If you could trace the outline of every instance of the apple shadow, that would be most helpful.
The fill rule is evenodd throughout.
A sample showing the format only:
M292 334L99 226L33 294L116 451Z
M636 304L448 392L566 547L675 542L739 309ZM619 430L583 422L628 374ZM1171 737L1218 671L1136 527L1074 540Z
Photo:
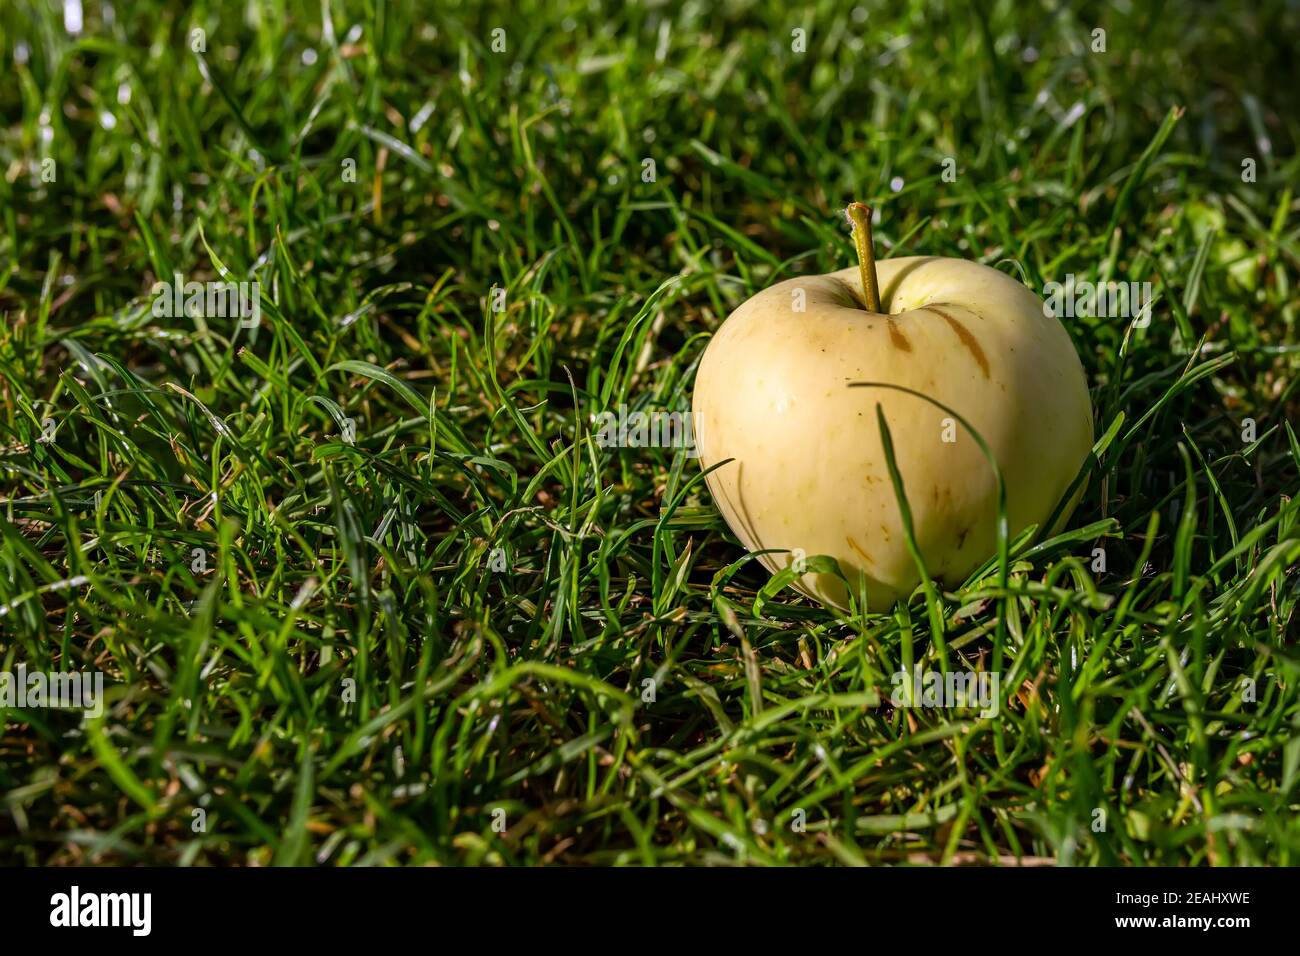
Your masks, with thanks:
M892 314L892 299L902 281L920 268L934 262L941 261L942 257L933 256L916 257L914 262L910 263L892 277L888 284L881 290L882 308L888 313Z
M893 316L892 299L902 281L918 269L928 264L943 259L937 256L916 257L916 262L910 263L901 270L880 290L881 308L884 314ZM838 279L854 307L867 311L867 306L861 285L842 279Z

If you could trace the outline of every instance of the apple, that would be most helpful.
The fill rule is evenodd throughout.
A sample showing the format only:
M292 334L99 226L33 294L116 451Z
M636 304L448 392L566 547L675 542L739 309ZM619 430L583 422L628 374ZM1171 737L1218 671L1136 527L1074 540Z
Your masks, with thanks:
M957 413L987 444L1003 477L1010 536L1049 520L1093 446L1093 420L1084 372L1069 335L1036 294L1011 277L986 265L954 258L919 257L873 260L869 209L857 202L848 209L859 257L859 268L783 281L745 300L722 324L704 351L695 380L692 405L697 455L706 475L712 497L736 537L774 573L807 556L834 557L849 586L832 572L810 570L795 577L796 588L826 605L847 608L850 593L865 593L868 608L883 611L921 582L883 450L877 407L887 423L920 554L930 576L957 587L997 549L997 485L993 468L971 432L938 403ZM1051 531L1064 526L1079 498L1076 492Z

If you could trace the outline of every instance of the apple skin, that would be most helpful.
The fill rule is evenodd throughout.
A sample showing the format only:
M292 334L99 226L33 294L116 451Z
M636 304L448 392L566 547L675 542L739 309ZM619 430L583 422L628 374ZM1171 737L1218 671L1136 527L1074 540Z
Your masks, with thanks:
M855 589L863 578L870 610L885 610L919 584L882 447L875 406L883 408L913 519L916 540L930 574L953 588L996 551L996 481L988 461L969 432L934 404L892 389L849 387L851 382L880 382L910 388L955 410L976 429L992 450L1005 481L1010 535L1045 522L1092 450L1093 422L1085 374L1069 335L1057 318L1045 315L1042 299L1011 277L979 263L940 257L905 257L877 263L882 313L866 312L859 269L786 280L751 297L729 316L710 341L699 365L692 399L696 446L702 468L733 458L706 477L711 494L731 529L751 552L775 548L834 557ZM847 607L849 592L833 573L806 573L796 580L798 589L828 606ZM790 552L759 556L772 573L792 564ZM1077 493L1052 531L1062 528L1078 501ZM805 311L794 311L797 289L803 291Z

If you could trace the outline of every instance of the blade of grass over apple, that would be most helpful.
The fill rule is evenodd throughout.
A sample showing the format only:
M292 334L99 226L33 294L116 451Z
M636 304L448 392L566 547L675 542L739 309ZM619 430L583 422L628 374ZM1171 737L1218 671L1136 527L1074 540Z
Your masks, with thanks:
M797 569L793 564L776 571L757 593L753 607L754 616L759 616L767 604L780 594L783 589L792 586L797 586L799 579L806 574L831 574L843 582L852 591L852 584L844 575L837 560L827 555L811 555L804 558L802 570ZM788 554L788 551L764 551L754 553L755 555L765 553Z
M956 421L971 435L993 471L996 489L996 506L995 525L997 545L998 585L1001 589L1007 586L1009 567L1009 532L1007 519L1005 486L995 455L978 431L958 412L919 391L890 383L876 382L850 382L848 388L881 388L901 392L923 400L940 409ZM887 440L888 432L881 408L877 404L877 413L882 435L882 443L886 445L886 458L897 497L902 495L901 484L893 458L892 441ZM998 639L994 649L994 671L1000 667L1005 625L1004 617L999 613ZM910 510L906 510L905 524L910 528ZM908 543L909 550L917 548L913 537ZM928 580L928 575L922 570L922 580ZM904 505L900 499L900 512Z
M877 419L885 461L898 505L907 548L916 565L925 594L927 609L931 624L931 632L942 673L947 673L948 665L945 638L945 621L941 598L931 579L922 554L916 542L912 513L898 468L891 434L881 405L876 403Z

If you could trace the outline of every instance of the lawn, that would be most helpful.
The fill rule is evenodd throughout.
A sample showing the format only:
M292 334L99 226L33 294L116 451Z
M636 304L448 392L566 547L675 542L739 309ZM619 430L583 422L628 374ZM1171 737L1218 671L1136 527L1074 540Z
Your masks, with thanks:
M7 0L0 21L0 671L102 673L103 713L0 705L0 862L31 864L908 864L1211 865L1300 863L1300 347L1296 41L1300 9L1281 0L1219 4L879 3L400 3L383 0L92 3ZM1027 533L955 590L921 588L894 608L834 612L776 584L728 530L685 448L601 446L595 424L604 411L686 412L703 346L733 308L773 282L854 264L844 205L858 199L878 209L877 254L958 256L996 267L1041 294L1049 282L1149 282L1150 318L1065 317L1089 381L1098 444L1077 512L1056 537ZM893 707L890 676L907 666L1000 673L1001 709ZM180 281L258 283L245 313L155 289Z

